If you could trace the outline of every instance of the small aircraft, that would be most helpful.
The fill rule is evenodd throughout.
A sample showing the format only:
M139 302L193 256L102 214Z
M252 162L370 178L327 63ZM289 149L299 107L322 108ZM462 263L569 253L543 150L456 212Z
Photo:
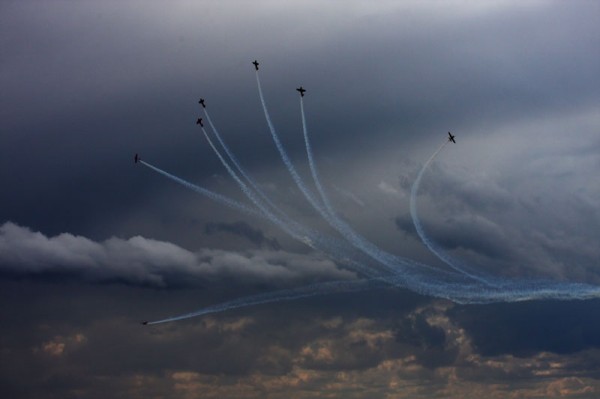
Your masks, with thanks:
M134 157L134 162L137 163L141 160L141 159L137 153L136 153Z
M148 325L148 321L142 321L141 324L144 325Z
M202 120L202 118L198 118L196 124L198 124L202 127L204 126Z
M206 108L205 101L202 97L199 101L199 104L201 104L203 108Z
M255 70L257 70L258 72L259 68L259 64L257 60L256 60L253 62L251 63L255 66Z
M448 141L450 141L454 143L456 143L455 138L454 134L453 136L449 131L448 134L449 136Z
M304 96L304 92L306 92L306 91L302 86L296 89L300 94L302 98Z

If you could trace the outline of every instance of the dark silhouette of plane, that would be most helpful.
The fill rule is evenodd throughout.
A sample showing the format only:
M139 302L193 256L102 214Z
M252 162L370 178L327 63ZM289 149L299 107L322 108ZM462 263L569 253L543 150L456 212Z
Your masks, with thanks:
M257 60L256 60L253 62L251 63L255 66L255 70L258 71L259 69L259 64Z
M199 124L202 128L203 126L202 118L198 118L196 124Z
M449 136L448 141L450 141L454 143L456 143L455 138L454 134L453 136L449 131L448 134Z
M205 101L202 97L199 101L199 104L201 104L203 108L206 108Z
M304 92L306 92L306 91L302 86L296 89L300 94L302 98L304 96Z
M134 162L137 163L141 160L141 159L137 153L136 153L134 157Z
M142 321L141 324L144 325L148 325L148 321Z

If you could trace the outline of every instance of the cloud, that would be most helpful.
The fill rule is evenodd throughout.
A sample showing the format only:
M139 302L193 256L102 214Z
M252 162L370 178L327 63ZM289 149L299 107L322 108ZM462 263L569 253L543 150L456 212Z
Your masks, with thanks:
M340 269L330 260L314 255L300 255L283 251L259 250L236 252L212 249L202 249L197 252L192 252L171 243L137 236L127 239L113 237L102 242L96 242L86 238L65 233L52 237L48 237L39 232L34 232L27 228L7 222L0 227L0 271L8 275L23 276L66 275L92 282L106 282L117 281L137 285L164 286L184 284L204 279L212 280L226 278L242 281L291 282L330 278L339 279L349 279L355 277L352 273Z

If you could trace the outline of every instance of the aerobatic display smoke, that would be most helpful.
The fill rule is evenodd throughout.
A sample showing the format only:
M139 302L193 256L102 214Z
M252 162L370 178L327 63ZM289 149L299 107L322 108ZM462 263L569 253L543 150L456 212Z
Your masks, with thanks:
M184 314L153 321L146 324L159 324L243 307L342 292L353 292L384 287L399 287L432 297L443 298L462 304L477 304L547 299L566 300L600 298L600 286L581 283L560 282L534 279L500 277L479 271L475 268L453 258L444 251L428 236L419 218L417 204L419 187L424 173L448 142L438 148L422 167L411 188L410 203L410 213L418 235L425 246L449 268L432 266L385 252L358 234L343 220L338 216L322 185L309 141L303 100L300 96L302 127L309 166L319 199L310 191L294 167L271 121L263 94L256 63L256 78L260 100L271 136L290 175L306 199L319 215L340 234L343 239L329 236L305 226L288 216L266 195L246 172L224 141L205 110L205 115L217 140L227 156L228 161L214 144L202 126L202 131L210 146L230 175L253 205L247 205L193 184L141 160L141 164L162 175L210 199L251 216L267 220L280 228L288 235L323 253L344 267L354 271L358 274L357 279L327 282L244 297L206 307Z

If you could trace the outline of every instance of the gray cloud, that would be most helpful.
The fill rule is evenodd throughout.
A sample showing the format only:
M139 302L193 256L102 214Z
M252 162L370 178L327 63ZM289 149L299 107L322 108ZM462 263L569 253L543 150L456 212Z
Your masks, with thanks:
M288 282L328 278L342 279L353 278L352 273L338 269L333 262L314 256L293 254L281 251L249 251L241 253L210 249L204 249L194 253L170 243L136 236L127 240L114 237L102 242L95 242L86 238L65 233L52 237L47 237L42 234L11 223L6 223L0 227L0 268L2 272L19 276L67 273L81 276L84 280L97 281L122 281L127 283L155 286L165 286L171 284L181 284L187 280L230 278L240 281Z

